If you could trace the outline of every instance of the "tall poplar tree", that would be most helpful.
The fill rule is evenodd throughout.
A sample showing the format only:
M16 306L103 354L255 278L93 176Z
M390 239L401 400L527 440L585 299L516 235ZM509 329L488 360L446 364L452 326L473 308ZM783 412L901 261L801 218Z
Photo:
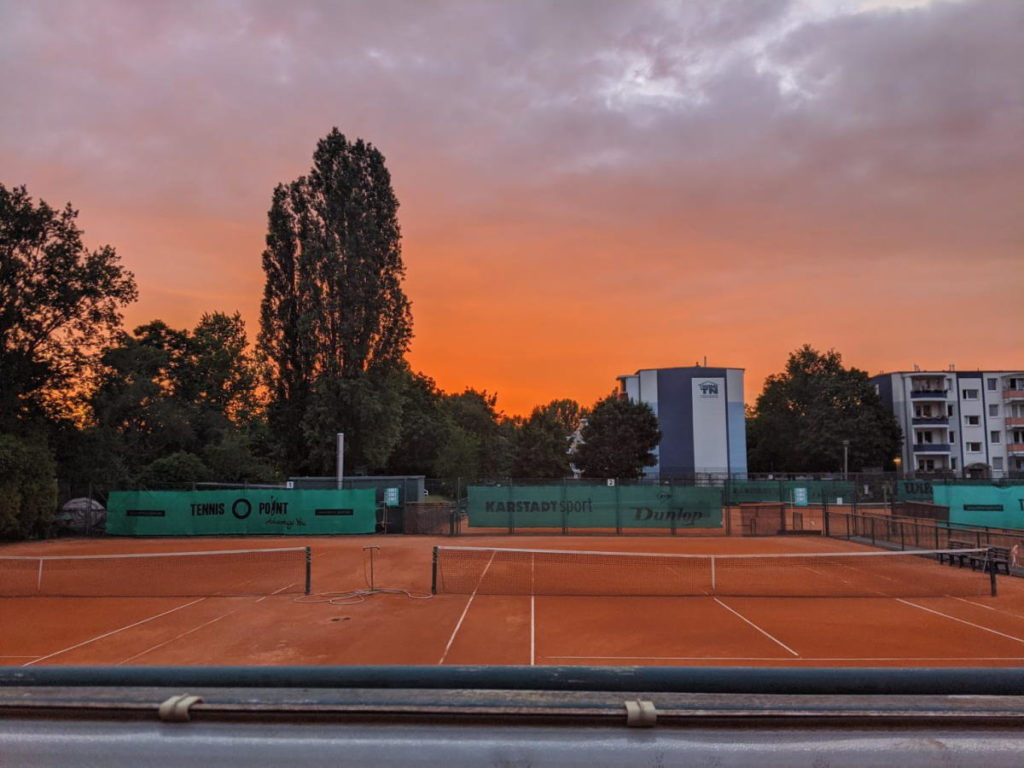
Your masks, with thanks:
M386 461L400 431L387 420L400 418L400 408L393 407L394 371L402 365L412 335L410 306L401 286L404 273L397 216L398 203L382 153L361 139L351 143L336 128L316 145L311 173L274 190L263 262L266 280L261 310L259 347L267 363L270 426L278 441L280 458L288 471L326 471L333 431L346 431L347 447L357 465L372 469ZM366 400L375 391L392 404L375 409L385 422L377 421L379 429L369 429L362 415L373 405Z

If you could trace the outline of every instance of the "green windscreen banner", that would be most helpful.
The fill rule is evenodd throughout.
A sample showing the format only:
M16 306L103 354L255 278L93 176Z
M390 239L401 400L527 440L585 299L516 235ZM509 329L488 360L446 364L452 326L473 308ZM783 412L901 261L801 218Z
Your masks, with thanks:
M243 490L187 491L117 491L109 495L106 527L108 533L115 535L162 536L267 534L353 534L374 533L376 526L375 490L371 489L351 490L334 490L247 489Z
M669 486L469 486L468 491L468 513L470 525L478 527L550 528L720 528L722 524L722 494L720 488Z
M966 525L1013 529L1024 529L1024 485L1005 487L970 485L948 485L936 483L932 488L934 503L949 508L949 522Z
M732 480L727 485L725 496L728 504L735 505L746 503L777 502L818 506L825 502L832 504L852 502L856 488L854 482L840 481L786 480Z

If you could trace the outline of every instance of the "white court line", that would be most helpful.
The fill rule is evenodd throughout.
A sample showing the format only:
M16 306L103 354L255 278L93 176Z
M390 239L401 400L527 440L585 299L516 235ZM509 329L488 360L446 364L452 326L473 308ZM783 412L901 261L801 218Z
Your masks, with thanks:
M980 603L960 597L950 596L954 599L974 606L979 607L998 613L1018 619L1024 618L1024 615L993 606Z
M761 662L845 662L939 662L946 661L967 662L990 661L1024 661L1024 657L857 657L823 657L819 658L803 657L796 659L789 659L777 657L746 657L668 656L545 656L544 659L563 660L633 660L656 661L668 660L689 661L738 661Z
M531 594L531 606L530 619L531 623L530 648L530 665L534 667L536 658L536 645L535 640L536 636L535 627L535 596Z
M713 597L716 602L768 638L796 657L800 656L799 654L766 631L723 602L717 597Z
M209 621L205 622L136 654L118 662L116 666L120 666L125 664L168 644L176 641L192 633L245 609L251 605L254 605L295 585L296 584L290 584L275 591L269 595L264 595L250 604L243 605L238 608L227 612Z
M485 575L490 566L493 561L496 552L492 552L491 556L480 577L450 637L443 654L437 665L440 665L444 663L460 628L477 593Z
M536 637L535 626L535 599L536 595L535 582L535 556L531 556L531 603L530 608L531 612L530 617L530 665L534 667L536 658L536 645L535 641Z
M147 618L94 637L82 642L47 655L39 657L34 660L22 665L23 666L28 666L36 663L70 651L121 632L135 627L203 601L208 598L203 597Z
M1024 643L1024 638L1018 637L997 631L988 627L961 619L957 617L923 606L917 604L901 598L896 598L896 601L945 618L979 629L1017 642Z

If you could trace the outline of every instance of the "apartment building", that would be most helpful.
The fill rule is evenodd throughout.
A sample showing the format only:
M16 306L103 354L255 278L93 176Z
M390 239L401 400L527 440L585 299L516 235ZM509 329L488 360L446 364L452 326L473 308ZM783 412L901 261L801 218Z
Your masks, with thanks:
M655 452L658 462L656 466L645 469L645 477L663 479L690 477L694 475L746 476L747 462L743 383L744 369L694 366L639 370L633 374L617 377L622 394L634 401L648 403L658 418L662 439Z
M902 463L905 471L912 473L939 473L958 477L999 478L1024 476L1024 370L984 371L959 372L952 367L947 371L921 371L886 373L871 378L882 400L895 415L903 431Z

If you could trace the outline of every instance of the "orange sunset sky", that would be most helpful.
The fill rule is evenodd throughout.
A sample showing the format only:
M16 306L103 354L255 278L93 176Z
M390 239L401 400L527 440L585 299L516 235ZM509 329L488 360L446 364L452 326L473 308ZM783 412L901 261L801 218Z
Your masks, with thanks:
M925 368L1022 368L1024 362L1024 1L807 0L402 2L153 2L0 0L0 184L21 185L53 205L74 204L89 247L110 243L137 277L141 299L126 311L127 328L158 317L176 327L193 327L204 311L240 311L254 337L263 285L260 259L273 186L307 172L316 141L336 125L349 139L364 138L384 152L397 194L415 335L409 362L450 392L472 387L499 394L498 407L510 415L562 396L590 404L636 369L707 363L745 368L748 403L801 343L840 350L846 363L871 372Z

